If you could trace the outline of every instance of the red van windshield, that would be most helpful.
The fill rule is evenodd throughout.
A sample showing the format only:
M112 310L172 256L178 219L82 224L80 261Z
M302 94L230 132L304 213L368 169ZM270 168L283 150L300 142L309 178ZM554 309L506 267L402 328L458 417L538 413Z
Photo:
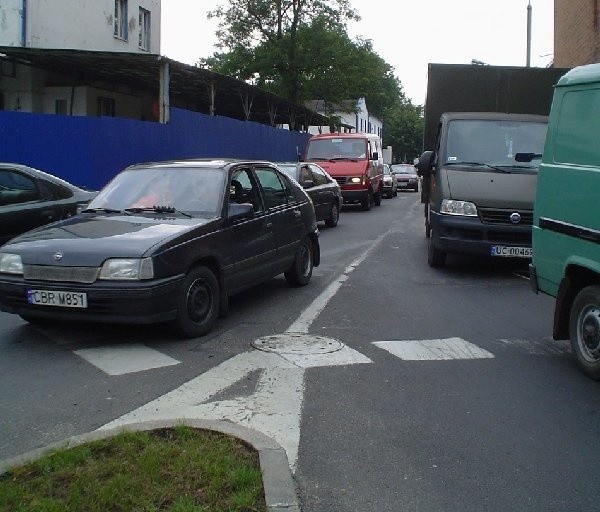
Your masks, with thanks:
M366 159L367 155L367 146L366 139L348 138L339 137L335 138L327 138L310 140L308 144L305 160L321 160Z

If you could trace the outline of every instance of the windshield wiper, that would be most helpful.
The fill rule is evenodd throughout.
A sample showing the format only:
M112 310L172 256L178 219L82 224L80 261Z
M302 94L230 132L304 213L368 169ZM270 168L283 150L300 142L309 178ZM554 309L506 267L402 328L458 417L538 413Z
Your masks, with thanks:
M87 208L81 211L81 213L100 213L98 212L106 213L110 213L121 214L132 215L126 210L122 210L110 208L100 207L96 208Z
M456 165L477 166L490 168L502 173L510 173L510 171L506 169L486 163L478 162L469 162L455 161L451 161L453 162L448 162L444 165L450 166L448 165Z
M189 214L181 211L172 206L152 206L150 207L136 207L126 208L125 211L133 213L150 212L159 213L178 214L189 218L193 217Z

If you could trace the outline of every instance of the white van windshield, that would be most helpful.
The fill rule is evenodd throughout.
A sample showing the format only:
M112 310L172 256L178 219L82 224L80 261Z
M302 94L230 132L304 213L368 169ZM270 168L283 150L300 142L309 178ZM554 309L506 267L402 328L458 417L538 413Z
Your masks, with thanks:
M342 160L346 159L351 160L367 159L367 139L335 137L337 138L331 138L310 140L307 147L306 160L312 161L325 160Z

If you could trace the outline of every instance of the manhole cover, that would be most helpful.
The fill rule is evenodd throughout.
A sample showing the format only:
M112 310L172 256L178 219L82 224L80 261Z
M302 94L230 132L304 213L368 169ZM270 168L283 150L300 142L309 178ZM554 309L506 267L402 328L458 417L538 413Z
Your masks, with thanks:
M282 334L266 336L255 340L252 344L255 348L259 350L284 354L296 354L300 355L323 354L338 351L345 345L338 340L321 336L290 332Z

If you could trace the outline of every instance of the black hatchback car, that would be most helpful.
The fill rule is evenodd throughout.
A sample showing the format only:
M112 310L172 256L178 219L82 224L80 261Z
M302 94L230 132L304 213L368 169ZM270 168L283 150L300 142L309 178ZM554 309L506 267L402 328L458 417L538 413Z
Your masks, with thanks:
M285 173L296 180L305 190L312 200L314 207L317 221L325 221L325 225L329 227L334 227L338 225L340 211L343 204L343 199L340 186L325 170L315 163L299 162L279 162L275 164Z
M15 163L0 163L0 246L12 238L29 230L75 215L87 205L97 192L80 187L38 169Z
M309 198L302 188L269 162L229 160L193 160L150 163L128 167L111 180L80 215L21 235L0 249L0 310L18 314L26 320L59 319L66 321L99 321L129 323L172 322L183 336L200 336L210 331L218 315L227 313L229 296L282 273L291 285L306 285L321 258L315 214Z

